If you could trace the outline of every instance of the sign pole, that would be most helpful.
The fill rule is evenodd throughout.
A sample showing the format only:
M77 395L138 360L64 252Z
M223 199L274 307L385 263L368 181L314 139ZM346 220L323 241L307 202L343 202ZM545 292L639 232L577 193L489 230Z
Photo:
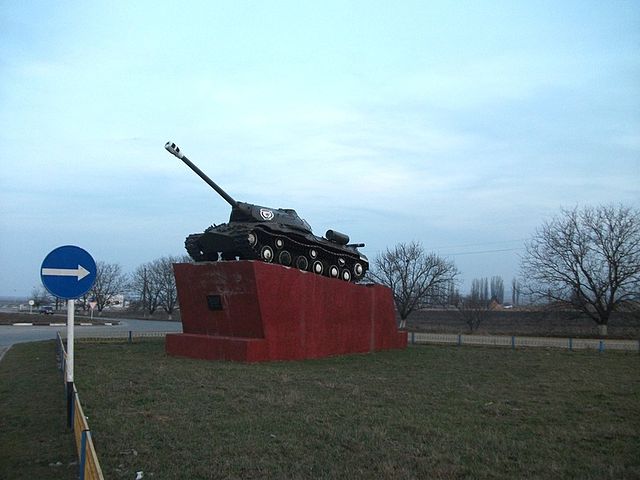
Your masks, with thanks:
M49 292L56 297L67 300L67 354L65 374L67 399L67 421L69 428L73 431L74 423L74 343L75 299L81 297L89 291L94 284L97 274L97 267L95 261L88 252L81 248L73 245L65 245L52 250L45 258L42 263L40 272L42 283Z
M74 397L73 393L74 379L74 339L75 305L75 300L70 298L67 302L67 350L66 373L67 397L67 421L69 429L73 429L73 407Z

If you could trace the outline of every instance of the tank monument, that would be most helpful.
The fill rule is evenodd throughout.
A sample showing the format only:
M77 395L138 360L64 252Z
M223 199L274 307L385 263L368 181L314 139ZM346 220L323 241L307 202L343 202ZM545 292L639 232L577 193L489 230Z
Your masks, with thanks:
M406 348L407 333L397 329L395 311L391 290L382 285L360 284L369 267L368 259L358 249L365 246L361 243L349 243L348 235L329 229L323 237L315 236L309 224L292 209L272 208L236 201L187 158L174 143L167 142L165 149L184 162L232 207L228 223L211 226L202 233L190 234L185 241L186 250L194 262L174 264L174 269L184 333L166 335L166 350L168 354L202 359L253 362L277 360L294 360L391 349Z

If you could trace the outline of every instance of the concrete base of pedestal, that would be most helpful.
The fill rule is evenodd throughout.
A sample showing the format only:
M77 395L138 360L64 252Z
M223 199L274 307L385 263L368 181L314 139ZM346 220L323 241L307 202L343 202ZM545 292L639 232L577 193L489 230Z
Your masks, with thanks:
M278 360L292 360L405 348L407 343L407 333L397 330L393 299L390 289L380 285L358 285L281 266L257 261L230 261L190 264L174 264L174 268L184 333L166 335L166 350L168 354L211 360L218 359L251 362Z

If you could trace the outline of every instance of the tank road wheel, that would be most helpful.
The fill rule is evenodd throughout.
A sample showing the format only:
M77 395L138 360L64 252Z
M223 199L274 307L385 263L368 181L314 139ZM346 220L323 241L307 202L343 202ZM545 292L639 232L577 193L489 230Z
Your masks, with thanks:
M260 255L263 261L270 263L272 262L274 257L274 253L272 247L271 247L267 245L263 246L260 252Z
M290 253L286 250L283 250L279 253L278 258L278 263L286 266L290 266L292 262L292 257ZM276 243L277 245L277 241L276 239Z
M339 270L337 266L335 265L331 265L329 268L329 273L330 277L334 278L338 278L339 274Z
M304 271L308 270L309 266L309 264L308 259L304 256L298 256L295 261L295 264L298 269Z
M347 281L347 282L351 280L351 274L349 270L345 269L343 269L341 273L341 276L342 280Z
M201 234L193 234L188 236L185 240L185 247L188 253L194 261L198 262L206 260L205 255L198 243L198 240L201 236Z
M313 267L313 272L319 275L320 275L323 273L324 269L323 263L319 261L315 261L313 264L312 269Z
M315 249L310 249L309 252L309 256L313 259L315 260L317 258L318 254L317 250Z
M193 260L197 262L206 260L205 259L204 252L198 249L199 250L194 250L188 252Z
M354 274L356 278L361 278L364 272L364 269L362 265L363 264L357 263L354 266Z
M257 235L252 230L247 236L247 241L249 245L249 246L253 247L257 244L258 238L257 240Z
M275 241L275 245L277 249L282 249L284 246L284 239L280 238L276 238Z

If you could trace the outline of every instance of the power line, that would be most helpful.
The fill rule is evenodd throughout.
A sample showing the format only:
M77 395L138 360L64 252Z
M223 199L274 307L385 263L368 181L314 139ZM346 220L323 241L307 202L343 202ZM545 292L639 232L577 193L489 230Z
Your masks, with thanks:
M444 256L454 256L469 255L482 254L491 253L506 252L513 251L522 250L522 247L516 247L518 248L499 249L479 251L469 252L461 252L455 253L441 254Z
M431 247L428 249L434 250L438 250L448 248L458 248L473 247L489 245L494 245L519 242L524 242L529 239L513 239L515 240L496 241L475 243L461 244L448 245L435 247Z

